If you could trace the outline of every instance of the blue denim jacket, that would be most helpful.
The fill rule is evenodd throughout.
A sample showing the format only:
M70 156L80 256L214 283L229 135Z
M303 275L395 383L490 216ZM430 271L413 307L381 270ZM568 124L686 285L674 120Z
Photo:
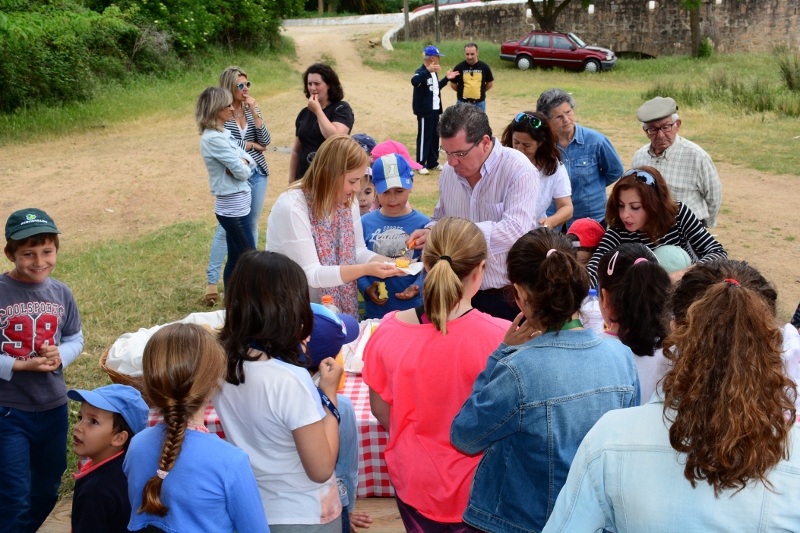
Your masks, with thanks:
M575 134L565 150L559 145L563 162L570 178L574 211L572 219L567 222L567 226L577 219L589 217L599 222L605 219L606 200L606 187L619 179L624 171L622 162L608 138L602 134L575 124ZM555 214L555 207L553 203L547 212L548 216Z
M258 167L252 157L238 145L237 141L228 130L219 131L207 128L201 136L200 150L208 172L209 185L212 196L225 196L250 189L249 179L253 170ZM249 165L244 164L243 159L247 160ZM230 175L225 171L230 170Z
M485 451L474 476L468 507L463 516L465 522L484 531L520 533L540 532L552 510L580 441L599 418L607 411L638 405L640 397L637 371L631 350L615 340L599 338L592 330L566 330L542 335L520 346L501 345L490 357L486 368L477 378L471 394L454 420L451 429L451 443L459 449L471 455Z
M620 533L639 533L667 531L684 532L787 532L800 530L800 425L796 424L790 431L789 458L779 463L767 473L774 490L769 490L761 483L751 482L739 493L729 489L715 499L713 487L700 479L694 489L684 476L685 458L670 446L668 423L663 420L663 402L654 395L654 400L646 405L622 411L610 412L603 416L585 437L577 452L568 477L543 532L595 532L604 529Z

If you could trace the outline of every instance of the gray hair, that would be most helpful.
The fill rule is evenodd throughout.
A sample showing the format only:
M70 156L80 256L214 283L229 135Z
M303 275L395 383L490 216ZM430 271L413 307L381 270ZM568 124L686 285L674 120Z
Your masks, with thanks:
M678 114L674 112L671 116L673 123L677 122L680 118ZM641 122L642 127L646 129L648 124L650 124L651 123L647 123ZM653 122L657 122L657 120L655 121L651 121ZM661 120L663 119L658 119Z
M468 42L464 47L464 49L471 47L475 48L476 52L480 51L477 44L473 42Z
M571 95L560 89L556 88L552 88L542 93L537 102L537 111L544 113L549 119L551 110L562 105L563 103L568 102L571 108L575 109L575 102Z
M221 110L231 105L232 101L232 94L226 89L218 87L207 87L200 95L197 101L195 109L195 119L199 130L199 134L203 134L204 130L211 129L219 131L223 130L217 122L217 118Z
M455 137L459 131L465 131L466 141L470 143L475 143L482 139L485 134L492 138L492 132L487 115L475 106L467 104L453 105L447 108L441 117L439 125L439 134L441 138L449 139Z
M434 57L440 57L438 56L432 56L424 55L424 61L428 61Z
M232 94L234 94L238 87L238 77L243 76L247 79L247 74L239 66L229 66L221 73L219 81L219 87L226 89Z

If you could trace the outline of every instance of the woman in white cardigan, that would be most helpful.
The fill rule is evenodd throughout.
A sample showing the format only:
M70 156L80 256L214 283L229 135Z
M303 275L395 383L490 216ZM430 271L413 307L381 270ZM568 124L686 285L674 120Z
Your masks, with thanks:
M306 273L312 301L319 302L324 295L332 295L334 304L343 312L357 317L358 309L356 280L363 276L374 276L383 279L403 273L392 264L386 264L390 259L376 254L368 249L364 241L358 205L354 199L360 189L362 178L369 163L368 154L347 135L333 135L322 144L304 178L293 185L277 199L268 219L267 250L284 254L299 264Z

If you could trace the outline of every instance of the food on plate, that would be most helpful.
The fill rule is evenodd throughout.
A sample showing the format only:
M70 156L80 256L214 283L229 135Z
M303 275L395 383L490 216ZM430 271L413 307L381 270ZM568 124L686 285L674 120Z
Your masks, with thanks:
M399 268L408 268L411 262L411 260L407 258L404 257L400 257L395 259L395 265Z

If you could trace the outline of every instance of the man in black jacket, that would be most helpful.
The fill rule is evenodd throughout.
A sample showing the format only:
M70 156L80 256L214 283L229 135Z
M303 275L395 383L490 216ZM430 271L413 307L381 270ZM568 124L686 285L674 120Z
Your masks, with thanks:
M439 117L443 110L440 91L448 82L456 77L456 73L448 71L445 77L440 81L437 74L441 69L439 61L442 55L436 46L428 46L423 50L424 62L411 79L411 83L414 87L412 106L414 113L417 117L418 127L416 146L416 160L424 167L418 171L424 175L429 173L429 169L442 169L438 162L438 154L439 144L438 127Z

